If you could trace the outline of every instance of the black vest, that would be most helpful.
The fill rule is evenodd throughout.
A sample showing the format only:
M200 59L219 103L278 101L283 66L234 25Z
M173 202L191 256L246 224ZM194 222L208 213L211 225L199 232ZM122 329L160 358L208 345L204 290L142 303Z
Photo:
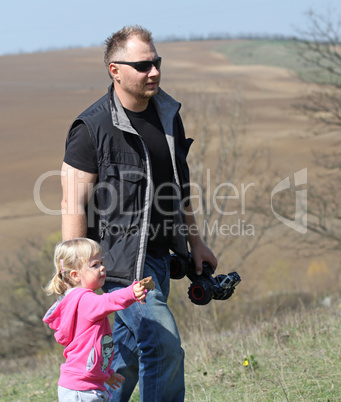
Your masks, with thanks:
M88 232L87 236L100 242L102 247L104 263L107 271L107 280L127 285L143 278L143 269L148 237L148 227L150 223L151 200L152 196L150 164L148 152L142 138L132 127L118 99L109 87L109 92L86 110L76 119L70 129L79 121L84 122L96 149L98 165L98 180L87 208ZM181 209L188 204L189 194L189 173L186 158L192 140L185 137L180 116L177 111L173 118L173 127L175 171L178 178L178 198L175 202L174 235L170 249L181 255L187 256L187 238L183 235L184 217ZM175 228L182 226L181 235Z

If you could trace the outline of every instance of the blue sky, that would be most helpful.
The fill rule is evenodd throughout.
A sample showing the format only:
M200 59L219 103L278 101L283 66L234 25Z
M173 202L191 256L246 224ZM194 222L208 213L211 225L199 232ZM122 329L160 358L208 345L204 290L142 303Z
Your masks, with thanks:
M155 39L163 39L173 36L188 38L200 35L205 37L213 33L228 33L232 35L245 34L270 34L295 35L295 27L304 28L307 21L304 13L311 8L322 13L329 7L334 14L341 16L341 0L212 0L208 1L198 0L144 1L140 0L113 1L101 0L2 0L0 16L0 54L48 50L69 47L101 45L110 34L127 24L139 24L151 30Z

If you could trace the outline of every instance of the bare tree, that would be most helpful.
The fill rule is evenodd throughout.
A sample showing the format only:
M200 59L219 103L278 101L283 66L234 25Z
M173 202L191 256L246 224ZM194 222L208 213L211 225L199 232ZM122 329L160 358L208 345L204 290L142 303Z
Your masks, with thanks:
M212 249L218 260L217 273L227 273L235 270L239 272L248 290L247 298L251 298L255 295L257 284L250 285L244 273L251 273L255 267L251 263L251 257L263 247L269 245L278 240L272 229L280 223L272 213L270 201L271 190L277 177L275 169L271 165L271 155L264 143L253 136L249 129L250 121L241 89L230 93L218 93L200 92L193 94L181 94L183 105L182 113L187 136L195 139L188 157L191 175L191 201L202 236L206 244ZM173 281L170 296L170 306L176 318L182 335L190 339L191 331L200 324L208 330L223 331L234 325L244 305L238 297L238 291L227 303L213 302L205 306L196 306L188 301L187 294L189 282L186 278L180 281Z
M341 183L340 170L341 168L340 155L332 154L324 154L320 153L315 159L316 165L319 169L319 173L309 187L308 220L308 228L311 235L304 239L306 244L311 246L309 249L319 253L330 252L339 252L341 245L341 196L340 189Z
M25 355L30 355L48 346L54 345L53 331L43 324L42 319L48 309L54 301L53 298L48 298L43 290L43 286L50 280L53 270L53 247L56 242L60 240L60 233L54 235L42 246L35 242L28 242L17 255L16 260L10 263L6 262L2 267L3 275L6 275L6 280L3 280L0 285L1 336L0 347L2 357L19 357Z
M305 63L307 68L313 68L313 75L309 78L315 84L313 89L294 106L310 119L314 125L314 132L319 135L335 131L337 136L338 130L341 126L341 17L331 10L323 14L311 10L307 13L308 27L305 31L298 31L299 37L296 41L299 56ZM334 140L334 152L319 152L315 154L315 164L317 172L313 180L309 185L308 220L308 227L310 235L302 239L306 244L311 246L310 249L322 253L328 250L339 250L341 245L341 195L339 190L341 186L341 161L339 149L339 140Z
M192 188L192 202L197 208L197 218L204 240L214 251L218 259L224 256L231 256L229 269L236 269L262 244L272 240L266 233L276 223L271 211L268 197L270 193L270 159L268 151L264 145L253 142L247 140L248 117L241 91L230 94L215 94L201 93L185 101L186 111L184 117L187 135L197 138L190 153L189 160Z
M312 68L312 73L309 78L318 84L320 84L317 89L312 90L303 100L296 105L302 112L318 124L318 129L325 128L336 128L341 126L341 21L340 17L330 11L325 14L319 14L311 10L307 13L308 23L308 28L305 30L298 30L299 37L295 39L299 57L304 61L306 67Z

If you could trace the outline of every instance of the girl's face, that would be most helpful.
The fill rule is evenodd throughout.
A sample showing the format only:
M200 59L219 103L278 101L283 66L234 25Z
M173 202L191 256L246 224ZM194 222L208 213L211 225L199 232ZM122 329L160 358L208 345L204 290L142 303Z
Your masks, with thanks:
M87 289L96 290L102 287L104 284L106 276L106 272L105 268L102 263L102 258L100 254L96 254L91 257L88 264L84 264L80 272L80 279L79 286Z

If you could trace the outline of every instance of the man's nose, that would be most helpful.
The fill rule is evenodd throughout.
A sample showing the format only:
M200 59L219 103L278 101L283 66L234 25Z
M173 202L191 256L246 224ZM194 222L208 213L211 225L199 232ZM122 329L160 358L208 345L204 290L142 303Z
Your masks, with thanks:
M152 67L148 75L151 76L159 75L160 73L160 69L157 69L153 64Z

